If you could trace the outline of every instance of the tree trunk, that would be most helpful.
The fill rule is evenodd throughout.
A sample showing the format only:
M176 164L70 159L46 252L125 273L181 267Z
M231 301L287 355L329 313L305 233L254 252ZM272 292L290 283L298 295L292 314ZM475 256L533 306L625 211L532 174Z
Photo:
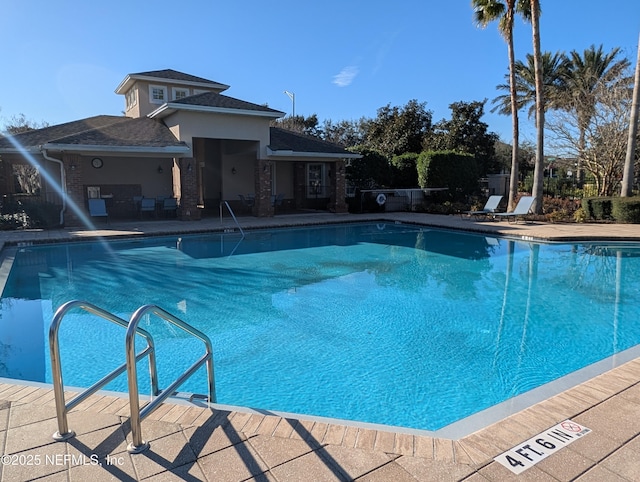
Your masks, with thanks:
M630 117L629 131L625 161L623 178L621 192L622 197L632 196L633 192L634 169L635 159L636 142L638 130L638 122L640 106L640 36L639 38L637 64L636 64L632 105Z
M513 36L513 29L514 11L515 5L511 1L508 22L508 46L509 68L510 93L511 101L512 127L513 136L512 139L512 157L510 178L508 202L508 211L512 211L515 207L515 202L518 192L519 168L518 150L519 148L519 129L518 110L515 69L515 60Z
M542 214L543 188L544 164L544 115L545 111L543 85L542 62L540 44L539 18L540 14L539 0L531 0L531 16L533 43L534 57L536 94L536 117L537 137L536 154L532 194L534 198L533 211L538 214Z

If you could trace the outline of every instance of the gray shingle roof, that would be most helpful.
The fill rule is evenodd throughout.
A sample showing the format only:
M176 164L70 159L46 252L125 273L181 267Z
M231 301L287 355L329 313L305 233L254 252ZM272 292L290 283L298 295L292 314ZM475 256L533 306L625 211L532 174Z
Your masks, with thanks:
M18 134L13 138L24 148L37 148L45 144L76 145L88 145L110 147L160 147L187 146L182 142L178 141L170 130L162 123L145 117L136 119L120 116L114 116L102 115L58 125L48 127ZM7 138L0 138L0 149L13 149L14 145Z
M344 154L352 157L354 153L348 151L338 145L309 136L275 127L270 127L270 141L269 148L274 151L286 151L316 153L339 154Z
M129 76L143 76L161 78L171 80L190 82L207 83L214 85L222 85L220 83L199 77L177 71L170 69L164 69L162 70L150 71L131 74Z
M253 111L268 112L275 114L284 114L283 112L272 109L266 106L252 103L220 94L209 92L194 95L178 100L170 102L173 105L177 104L190 105L194 105L206 107L212 107Z

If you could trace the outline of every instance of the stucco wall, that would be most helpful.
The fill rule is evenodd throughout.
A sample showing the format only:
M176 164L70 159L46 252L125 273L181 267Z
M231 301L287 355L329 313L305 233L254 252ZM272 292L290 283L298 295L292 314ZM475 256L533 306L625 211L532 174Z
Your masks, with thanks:
M181 111L173 114L163 119L165 123L179 140L185 142L192 148L192 139L196 137L219 139L244 140L250 140L259 142L258 154L259 158L267 158L266 148L270 141L269 117L259 117L231 114L220 114L188 112ZM189 153L184 155L192 157L193 153Z

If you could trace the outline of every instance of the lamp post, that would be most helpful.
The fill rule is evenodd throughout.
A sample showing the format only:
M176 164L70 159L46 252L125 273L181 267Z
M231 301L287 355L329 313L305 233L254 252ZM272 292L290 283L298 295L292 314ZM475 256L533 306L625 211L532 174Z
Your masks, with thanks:
M290 92L286 90L283 92L291 99L292 103L292 117L295 117L295 93Z

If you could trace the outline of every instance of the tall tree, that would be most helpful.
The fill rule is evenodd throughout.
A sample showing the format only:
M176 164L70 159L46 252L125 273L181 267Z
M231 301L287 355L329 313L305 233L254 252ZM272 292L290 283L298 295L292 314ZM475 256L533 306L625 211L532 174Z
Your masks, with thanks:
M317 137L321 137L321 130L319 126L319 122L316 114L315 113L307 117L299 115L285 117L271 122L271 126L277 127L302 134Z
M425 108L426 103L420 103L416 100L410 100L404 107L392 107L388 105L378 109L376 118L370 121L368 125L367 134L365 143L367 147L376 150L385 156L389 163L394 156L409 152L420 153L422 146L422 142L425 136L432 128L432 113Z
M47 127L50 125L46 122L38 122L30 120L22 113L12 116L9 120L4 126L4 130L9 134L14 135L29 131Z
M533 211L539 214L542 212L543 198L544 154L544 128L545 98L543 86L542 55L540 44L540 24L539 22L541 13L539 0L530 0L534 63L535 67L536 103L536 127L537 131L536 142L536 156L534 170L534 176L532 194L534 198Z
M564 104L563 100L566 95L566 80L570 65L568 58L561 52L554 53L544 52L542 58L543 82L546 96L545 109L560 109ZM536 104L535 71L534 58L532 54L526 54L526 63L519 60L515 62L516 83L518 110L527 109L528 118L535 118ZM511 95L507 93L496 97L491 101L495 106L491 111L506 115L510 114L512 108ZM507 83L496 86L497 91L509 92L510 87Z
M482 176L497 170L499 166L495 158L495 144L498 139L497 134L488 131L488 125L480 119L484 114L484 106L487 100L467 102L455 102L449 105L452 112L451 120L442 120L435 124L432 133L425 137L424 149L432 151L451 150L461 153L466 153L474 155Z
M639 39L637 61L635 71L633 96L630 119L627 146L622 184L621 195L623 197L631 196L633 183L636 145L638 132L638 124L640 109L640 37Z
M597 92L602 87L612 89L617 82L624 81L624 73L631 63L626 59L616 59L621 50L617 47L607 54L604 54L602 44L597 50L593 44L581 54L576 51L572 51L569 57L570 61L567 79L567 95L564 101L566 109L576 111L580 133L580 147L578 157L578 181L582 182L582 164L586 142L585 135L591 119L595 113Z
M508 202L509 209L513 208L518 189L518 174L519 166L518 162L519 130L518 109L515 72L515 58L513 36L514 19L517 6L521 7L527 4L516 0L508 0L504 2L497 0L472 0L475 21L478 26L484 28L490 23L499 20L499 30L507 42L509 65L509 86L512 121L512 144L510 184Z

